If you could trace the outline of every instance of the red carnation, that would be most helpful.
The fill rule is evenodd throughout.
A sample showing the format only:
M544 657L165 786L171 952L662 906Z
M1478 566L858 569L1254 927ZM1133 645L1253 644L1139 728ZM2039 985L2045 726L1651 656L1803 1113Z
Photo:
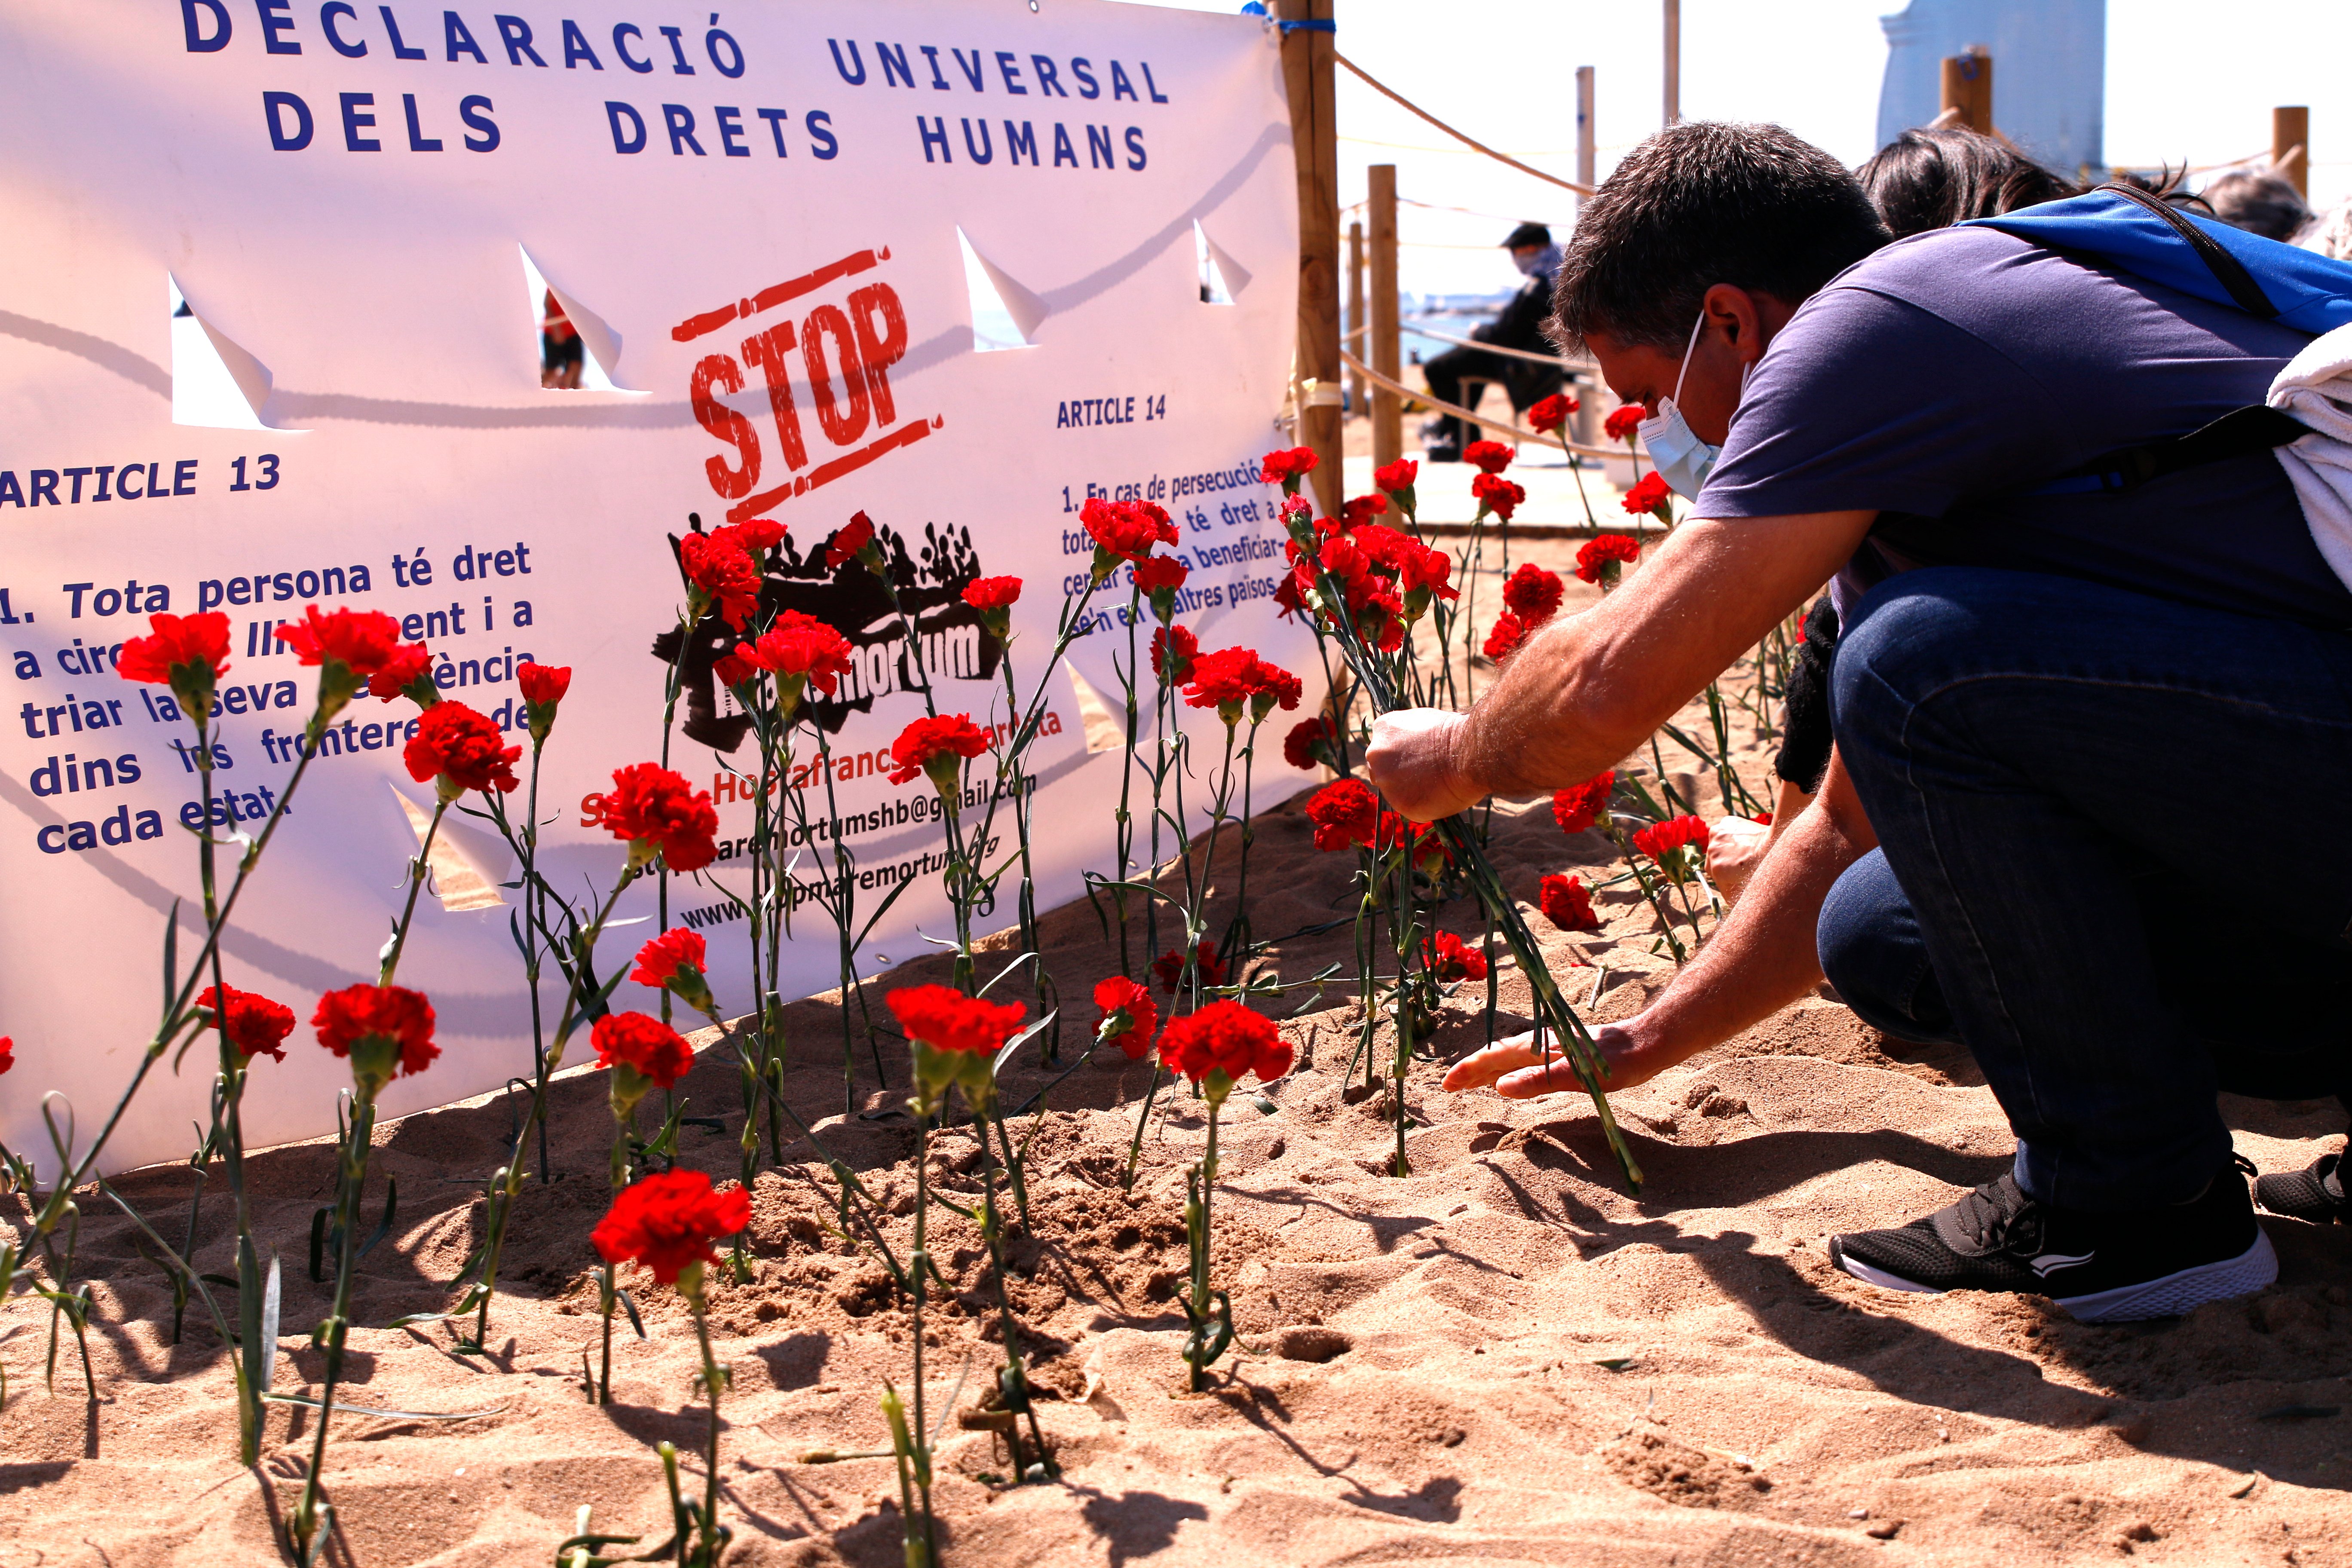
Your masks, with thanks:
M534 705L552 706L560 703L567 694L572 673L572 667L554 667L529 661L518 665L516 671L517 682L525 700Z
M1387 499L1383 494L1372 493L1350 499L1343 502L1339 526L1341 531L1349 531L1370 522L1373 518L1385 514L1390 507Z
M1225 984L1227 977L1211 941L1203 937L1193 952L1193 967L1202 988L1213 989ZM1184 954L1181 949L1172 949L1152 962L1152 971L1163 988L1172 994L1177 989L1184 969Z
M1636 540L1625 535L1602 534L1588 542L1579 549L1575 574L1582 581L1612 587L1618 579L1621 564L1638 564L1642 549Z
M782 525L767 519L752 519L739 524L725 525L713 530L710 536L714 542L730 544L744 552L756 564L766 552L784 538L786 531Z
M1570 416L1580 409L1580 402L1572 395L1554 394L1540 400L1528 409L1526 416L1529 426L1540 432L1556 433L1563 429Z
M1416 460L1401 458L1393 462L1375 468L1372 476L1374 484L1384 491L1392 492L1412 488L1416 482L1418 464Z
M1579 877L1553 873L1543 878L1540 886L1540 906L1542 913L1559 929L1569 931L1597 931L1601 929L1600 921L1591 905L1590 893Z
M1696 816L1683 815L1634 832L1631 841L1637 850L1662 863L1674 852L1693 844L1704 850L1708 842L1709 833L1706 823Z
M115 668L121 677L131 681L168 685L182 699L193 719L201 724L207 716L216 679L228 670L229 623L225 614L214 610L185 617L161 612L150 616L152 635L126 639L115 658Z
M866 513L861 510L855 514L849 523L835 531L826 542L825 563L829 569L837 569L862 556L876 541L875 526Z
M929 774L952 815L962 760L979 756L990 749L989 734L973 725L968 714L919 718L910 722L892 744L892 759L898 765L888 775L891 784L904 784L919 773Z
M1526 563L1517 569L1504 585L1503 595L1507 609L1530 629L1544 623L1558 610L1564 594L1564 583L1559 575L1533 563Z
M927 984L891 991L885 999L907 1037L940 1051L971 1053L992 1058L1021 1024L1024 1010L1019 1004L996 1004L967 995L945 984Z
M1024 581L1018 576L1001 575L975 579L965 585L961 596L966 604L983 611L1008 608L1019 599Z
M1254 650L1237 647L1217 650L1199 656L1192 663L1191 679L1184 689L1186 704L1194 708L1217 708L1221 719L1229 726L1237 723L1246 704L1258 689L1256 674L1262 664Z
M1463 460L1477 468L1486 476L1498 475L1512 463L1517 454L1512 447L1496 441L1484 439L1472 442L1463 452Z
M1480 513L1491 511L1502 521L1509 522L1518 504L1525 502L1526 493L1522 487L1491 473L1481 473L1472 482L1472 494L1480 501Z
M1012 606L1019 600L1024 580L1016 576L1002 575L976 579L965 585L961 596L964 603L979 612L982 623L1002 643L1009 635Z
M1201 656L1195 633L1181 626L1171 626L1154 632L1150 646L1150 661L1154 673L1164 685L1181 687L1190 681L1194 660Z
M1614 773L1609 770L1578 785L1558 791L1553 797L1553 815L1562 832L1571 835L1583 832L1594 826L1607 811L1613 791Z
M443 802L453 801L468 790L510 792L519 786L512 767L522 749L502 745L503 734L493 721L465 704L443 700L424 710L417 735L406 742L403 758L412 777L419 782L437 780L436 790Z
M690 929L680 926L650 940L635 954L635 966L629 978L637 984L672 991L689 1005L709 1015L716 1006L706 981L707 953L704 937Z
M1139 1059L1147 1053L1159 1022L1158 1007L1148 987L1123 976L1113 975L1098 983L1093 993L1095 1002L1102 1015L1096 1032L1099 1040L1116 1040L1129 1059Z
M1621 504L1630 515L1654 515L1671 526L1671 489L1664 479L1654 470L1644 476L1622 498Z
M1425 944L1423 957L1425 966L1439 983L1485 979L1488 973L1488 960L1483 952L1465 944L1461 938L1450 932L1439 931Z
M1604 431L1609 439L1622 439L1631 445L1640 424L1647 417L1644 406L1637 404L1626 404L1611 412L1604 420Z
M572 672L571 667L553 667L526 661L516 668L516 680L526 703L525 719L535 745L543 744L554 722L560 704L567 693Z
M1325 786L1308 800L1305 812L1314 827L1314 841L1318 850L1341 850L1352 845L1370 847L1379 821L1380 801L1369 785L1356 778L1342 778Z
M1421 595L1423 608L1429 597L1449 600L1458 599L1458 591L1448 584L1452 560L1441 550L1407 542L1397 561L1399 588L1406 595L1409 618L1417 618L1421 609L1414 606L1413 595Z
M1165 624L1175 614L1177 592L1189 576L1189 567L1181 558L1149 556L1135 563L1132 571L1133 584L1140 595L1151 603L1154 615Z
M740 631L756 608L761 584L759 569L750 555L732 541L689 531L679 540L678 560L688 586L688 621L698 623L715 607L728 626Z
M424 643L402 645L369 679L366 690L387 703L405 696L417 702L420 708L430 708L438 701L437 689L433 679L433 660Z
M320 1043L339 1058L348 1058L362 1098L368 1100L396 1077L421 1074L440 1053L432 1039L436 1016L425 995L407 988L361 984L322 994L311 1021Z
M730 688L745 685L756 678L761 668L749 656L756 645L745 641L713 660L712 673L720 683Z
M1284 742L1284 758L1292 766L1306 772L1322 764L1337 768L1338 734L1328 718L1318 716L1302 721L1289 731Z
M835 694L839 678L851 671L853 648L840 632L817 618L799 611L786 610L754 643L740 646L737 651L751 664L776 674L787 718L804 681L829 698Z
M592 1040L599 1068L628 1068L651 1087L669 1089L693 1068L693 1050L677 1030L656 1016L635 1011L605 1014L592 1027ZM645 1091L639 1089L631 1102Z
M5 1074L15 1066L13 1058L14 1043L12 1037L0 1036L0 1074Z
M1262 460L1261 483L1282 485L1286 495L1295 494L1298 479L1317 467L1319 459L1312 448L1297 447L1289 449L1267 453Z
M279 1063L284 1060L284 1041L296 1026L296 1016L290 1008L260 994L226 987L226 1036L232 1047L247 1061L265 1054ZM218 1028L222 1023L215 987L206 987L195 1001L205 1024Z
M1160 1058L1174 1070L1195 1082L1213 1104L1221 1104L1239 1079L1253 1073L1268 1083L1290 1070L1294 1052L1272 1021L1231 999L1212 1002L1192 1015L1171 1022L1160 1036Z
M682 776L650 762L628 765L614 772L613 789L594 798L593 821L630 845L630 864L640 868L659 854L672 871L685 873L701 869L716 859L717 813L708 793L693 789Z
M1277 706L1284 710L1295 710L1303 696L1303 683L1299 678L1262 659L1253 658L1247 679L1251 686L1250 701L1253 724L1262 722Z
M305 667L323 667L331 660L338 661L363 682L397 654L401 647L398 623L383 612L340 609L322 616L316 605L307 606L305 620L278 626L275 636L299 655L299 663Z
M1098 497L1090 499L1080 510L1081 524L1097 543L1091 575L1097 584L1108 578L1119 562L1141 563L1160 542L1174 546L1181 542L1169 513L1152 502L1110 501Z
M1483 650L1489 660L1499 665L1516 652L1526 639L1528 628L1514 615L1507 611L1496 619L1485 641Z
M752 1215L748 1194L740 1184L717 1193L708 1174L688 1169L677 1168L646 1177L618 1192L609 1211L592 1232L591 1242L609 1265L633 1260L651 1269L657 1282L679 1286L699 1307L701 1269L719 1260L714 1243L746 1227Z

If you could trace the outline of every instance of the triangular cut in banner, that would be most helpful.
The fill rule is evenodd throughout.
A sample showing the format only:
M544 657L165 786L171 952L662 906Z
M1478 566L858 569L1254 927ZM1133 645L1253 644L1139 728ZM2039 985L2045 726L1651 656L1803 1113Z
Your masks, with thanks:
M178 425L212 428L271 429L263 414L273 388L273 375L258 360L208 322L185 298L175 278L167 273L172 352L173 422Z
M1036 328L1050 312L1043 300L982 256L960 226L957 231L963 258L975 352L981 353L1033 347Z
M623 338L599 315L581 303L575 295L551 282L526 247L518 245L534 324L543 387L551 389L583 389L611 392L636 392L621 381L618 367Z
M1197 218L1193 224L1201 302L1230 306L1250 282L1252 275L1210 237Z

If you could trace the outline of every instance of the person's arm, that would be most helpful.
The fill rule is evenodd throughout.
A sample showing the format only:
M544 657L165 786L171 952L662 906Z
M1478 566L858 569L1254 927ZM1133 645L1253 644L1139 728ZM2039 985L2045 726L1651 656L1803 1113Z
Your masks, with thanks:
M1740 901L1659 998L1640 1015L1594 1032L1611 1070L1605 1089L1628 1089L1741 1032L1812 990L1822 980L1815 934L1821 908L1838 877L1877 843L1834 752L1822 791L1771 847ZM1581 1088L1554 1044L1549 1067L1538 1067L1527 1035L1466 1057L1450 1070L1443 1087L1454 1091L1491 1084L1506 1098L1521 1098Z
M1491 794L1531 794L1580 784L1623 759L1850 558L1875 518L1874 511L1854 510L1749 520L1687 521L1671 532L1654 556L1596 606L1543 627L1508 663L1500 679L1468 714L1402 709L1378 721L1366 758L1372 781L1394 808L1419 822L1453 815Z

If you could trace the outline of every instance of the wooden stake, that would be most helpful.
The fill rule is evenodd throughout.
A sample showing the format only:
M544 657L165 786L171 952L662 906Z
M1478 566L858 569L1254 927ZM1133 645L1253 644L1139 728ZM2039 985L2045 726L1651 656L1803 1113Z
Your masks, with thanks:
M1369 353L1361 355L1375 373L1393 381L1399 379L1400 357L1396 169L1391 163L1369 166L1370 268L1370 311ZM1376 468L1394 461L1403 455L1402 402L1395 393L1375 386L1370 394L1372 454Z
M1681 117L1679 107L1680 47L1680 0L1663 0L1664 15L1664 89L1663 124L1670 126L1679 123ZM1589 184L1592 183L1589 178L1580 177L1580 183Z
M1320 461L1309 478L1319 511L1336 515L1342 499L1339 236L1336 196L1337 174L1335 37L1331 31L1299 27L1284 32L1280 45L1293 132L1300 237L1296 371L1300 388L1298 442L1315 451ZM1278 0L1278 18L1285 22L1331 21L1334 0Z
M1948 112L1958 111L1958 122L1987 135L1994 133L1992 58L1981 46L1970 45L1961 55L1943 58L1941 77L1942 109Z
M1361 221L1350 222L1348 230L1348 303L1344 324L1349 338L1347 347L1360 360L1367 353L1361 338L1366 329L1364 267L1364 226ZM1367 387L1362 376L1350 373L1349 410L1360 417L1366 413Z
M1588 187L1596 185L1595 71L1591 66L1579 68L1576 74L1577 133L1575 182ZM1578 199L1580 212L1584 196Z
M2273 110L2273 173L2293 183L2299 193L2308 199L2308 108L2301 106L2280 106Z

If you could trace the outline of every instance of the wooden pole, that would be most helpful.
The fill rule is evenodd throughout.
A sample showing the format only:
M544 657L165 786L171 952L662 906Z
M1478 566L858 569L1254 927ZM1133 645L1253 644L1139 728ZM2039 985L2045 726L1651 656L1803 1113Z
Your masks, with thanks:
M2308 108L2301 106L2280 106L2273 110L2273 172L2293 183L2300 194L2308 198L2308 172L2310 162L2308 147Z
M1679 94L1681 21L1679 0L1664 0L1664 89L1663 124L1670 126L1680 122ZM1591 184L1590 179L1580 179L1580 183Z
M1344 327L1351 338L1348 348L1360 361L1367 355L1362 334L1367 324L1364 267L1365 262L1364 226L1361 221L1350 222L1348 231L1348 304ZM1349 374L1349 410L1360 417L1366 411L1367 385L1360 374Z
M1596 183L1595 68L1585 66L1578 68L1576 74L1577 134L1575 180L1591 189ZM1579 210L1586 198L1578 196Z
M1335 37L1331 31L1300 27L1284 31L1280 46L1293 130L1300 241L1296 370L1300 387L1298 442L1317 452L1319 461L1310 479L1318 510L1328 516L1338 513L1345 488L1341 468L1340 252L1337 204ZM1278 0L1278 17L1282 22L1331 21L1334 0Z
M1400 353L1396 170L1393 164L1375 164L1369 167L1370 265L1369 268L1370 310L1369 353L1360 354L1376 373L1395 381L1400 378ZM1402 402L1394 393L1376 387L1370 393L1372 451L1375 467L1393 462L1403 454Z
M1960 55L1942 59L1941 87L1942 109L1948 112L1958 110L1958 122L1983 134L1994 133L1992 58L1981 46L1970 45Z

